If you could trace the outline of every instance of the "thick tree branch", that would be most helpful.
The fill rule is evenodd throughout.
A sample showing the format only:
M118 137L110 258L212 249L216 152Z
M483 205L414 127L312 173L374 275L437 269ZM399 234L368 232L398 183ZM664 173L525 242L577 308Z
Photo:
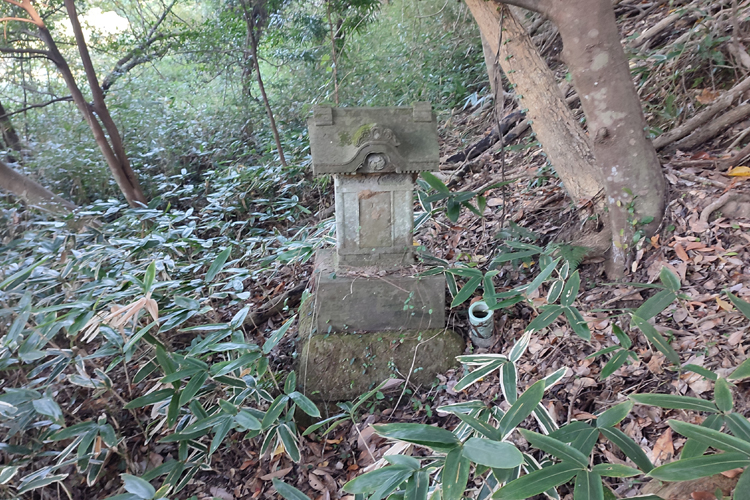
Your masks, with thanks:
M5 47L0 47L0 53L7 54L22 54L35 55L47 58L52 60L52 54L48 51L36 49L25 49Z
M502 2L498 0L492 0L492 3L496 4L499 6L504 3L505 4L516 6L521 8L540 13L547 16L552 6L550 0L506 0Z

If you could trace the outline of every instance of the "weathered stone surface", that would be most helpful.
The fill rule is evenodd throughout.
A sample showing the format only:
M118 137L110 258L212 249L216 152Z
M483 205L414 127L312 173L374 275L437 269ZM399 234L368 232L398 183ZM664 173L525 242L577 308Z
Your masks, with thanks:
M413 259L412 243L413 213L413 185L412 174L384 174L380 175L335 176L335 201L337 250L340 264L352 266L375 265L381 268L396 267L412 263Z
M452 330L437 329L405 332L378 332L367 334L340 334L306 336L302 331L301 354L298 363L298 388L315 402L352 400L389 377L405 378L411 370L410 382L430 386L435 380L436 375L457 366L456 357L464 352L464 340Z
M344 274L333 265L333 252L321 251L317 254L316 267L314 272L315 286L315 307L314 322L317 335L332 332L368 332L386 330L397 330L443 328L445 324L445 279L444 275L426 276L421 278L392 274L384 276L366 277Z
M413 107L361 108L345 108L315 107L313 116L308 122L314 175L326 174L382 173L393 172L400 173L438 170L439 164L436 119L429 103L418 103Z

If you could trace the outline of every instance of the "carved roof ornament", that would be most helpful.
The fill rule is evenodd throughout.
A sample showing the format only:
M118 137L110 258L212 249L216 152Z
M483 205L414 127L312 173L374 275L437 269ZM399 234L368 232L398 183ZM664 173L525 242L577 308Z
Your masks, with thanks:
M308 122L312 157L314 175L336 174L407 173L438 170L439 160L436 119L430 104L425 102L410 107L364 108L340 108L324 106L315 107L311 118Z
M371 126L363 126L365 127L357 138L356 146L359 147L369 143L376 144L388 144L394 147L400 146L399 140L391 129L375 124Z

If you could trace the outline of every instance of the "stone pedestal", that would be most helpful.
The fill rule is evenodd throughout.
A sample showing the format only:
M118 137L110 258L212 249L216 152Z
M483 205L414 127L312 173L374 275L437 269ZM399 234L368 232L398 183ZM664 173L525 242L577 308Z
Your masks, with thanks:
M335 251L319 251L316 255L313 294L300 310L300 339L302 346L298 369L300 389L317 401L351 400L391 376L407 378L419 384L431 384L437 374L457 364L455 358L463 352L463 340L455 332L445 329L445 279L443 275L412 277L414 181L419 172L439 169L436 120L429 103L419 103L411 107L385 108L316 108L309 124L313 170L316 175L330 174L334 176L337 246Z

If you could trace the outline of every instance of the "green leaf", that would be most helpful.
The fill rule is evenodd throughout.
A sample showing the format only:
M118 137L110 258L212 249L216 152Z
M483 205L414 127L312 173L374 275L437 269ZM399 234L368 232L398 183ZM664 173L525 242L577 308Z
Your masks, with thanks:
M404 500L428 500L430 478L429 471L425 470L421 470L414 473L408 483L404 495Z
M741 299L730 292L726 292L730 300L734 305L746 318L750 319L750 303ZM0 288L3 288L1 284Z
M601 476L610 477L630 477L642 474L639 470L631 467L619 464L602 463L595 465L591 470Z
M574 333L585 340L590 340L591 336L587 321L584 319L579 310L573 307L565 307L564 311Z
M272 478L272 482L278 494L286 500L310 500L310 498L298 489L276 478Z
M180 396L179 405L182 406L189 403L202 387L208 377L208 373L205 370L192 377L181 393Z
M733 399L730 385L725 378L718 378L715 383L714 400L716 405L720 411L725 412L731 411L733 407Z
M98 425L92 421L85 421L59 430L50 437L50 440L54 441L58 441L80 436L94 429L98 428Z
M124 409L131 409L151 405L163 401L173 396L175 393L174 389L162 389L146 395L136 398L125 405Z
M277 431L287 453L292 460L297 463L302 459L296 438L287 424L280 424L277 429Z
M640 404L655 406L667 409L679 409L717 413L718 409L713 402L698 398L686 396L662 394L633 394L629 398Z
M613 323L612 328L613 332L618 339L620 343L623 348L628 349L632 346L632 341L618 325L614 324Z
M698 456L703 455L708 448L708 445L694 439L688 439L683 447L680 457L681 459L685 459ZM711 414L700 424L701 426L717 430L721 429L725 420L723 415L717 414ZM727 422L730 428L732 427L728 417Z
M456 416L474 430L483 436L493 441L500 441L501 437L499 431L491 425L476 418L471 415L468 415L460 413L455 413Z
M575 481L574 494L574 500L603 500L604 496L601 476L596 473L585 470L578 473Z
M750 469L746 469L740 476L734 490L733 500L746 500L747 494L750 490Z
M397 423L395 424L381 424L373 425L375 432L383 437L399 440L428 447L436 451L445 453L449 452L461 444L460 440L451 432L445 429L430 426L425 424L407 423Z
M519 450L510 443L504 442L492 441L488 439L473 438L468 439L464 444L463 449L464 456L473 462L478 464L500 469L509 469L519 466L523 461L523 456Z
M589 462L588 458L578 450L552 437L548 436L524 429L519 429L519 431L530 444L536 448L546 452L564 461L576 464L581 468L586 468Z
M256 352L244 354L236 359L214 364L210 369L213 378L220 377L236 370L250 365L255 361L260 358L260 354Z
M61 482L68 477L68 473L62 474L47 476L32 480L26 483L22 483L16 493L19 495L26 493L35 489L41 488L57 482Z
M231 253L231 246L226 248L218 255L209 268L204 278L205 283L209 283L214 280L214 279L221 270L229 257Z
M439 192L445 194L450 194L449 188L438 178L433 174L424 170L421 174L422 178L434 189Z
M524 292L527 297L531 295L544 281L546 281L553 272L561 259L562 258L558 257L546 266L541 272L526 288Z
M622 421L633 408L634 402L632 401L628 401L614 406L605 411L598 416L596 422L597 427L612 427Z
M509 409L499 421L498 428L502 437L505 438L519 424L527 417L531 414L543 397L545 388L545 384L544 380L540 380L527 389Z
M280 328L273 332L263 345L262 350L263 354L269 354L273 349L279 342L292 324L296 317L296 313L286 321Z
M249 411L245 410L240 410L234 417L236 423L245 429L250 430L261 430L262 426L261 422L253 415Z
M121 474L121 477L124 483L124 489L128 492L139 497L140 498L146 500L153 499L156 492L155 488L148 482L139 477L128 474Z
M619 429L604 427L598 429L602 434L614 444L644 472L648 472L653 469L653 465L643 450L630 438Z
M459 216L461 204L450 198L448 198L446 206L446 215L450 221L456 223Z
M311 400L299 392L293 390L289 395L292 400L296 403L298 407L308 415L316 418L320 417L320 411Z
M548 291L546 299L548 304L554 303L560 296L565 285L565 283L562 279L558 279L553 281Z
M652 345L665 355L666 358L674 364L679 365L680 363L680 358L678 354L661 334L645 319L637 315L633 315L631 320L634 325L642 331Z
M214 427L214 431L215 433L212 439L208 454L211 455L220 447L228 433L231 429L234 423L233 417L226 415L224 415L219 424Z
M547 305L540 308L542 312L527 326L526 331L533 333L541 330L552 324L563 311L565 307L558 305Z
M501 387L506 401L511 405L516 402L518 397L517 393L518 389L517 384L517 371L514 363L509 362L504 364L501 370Z
M143 290L145 294L151 291L155 280L156 271L155 267L155 263L156 262L152 261L147 268L145 274L143 284Z
M580 289L580 276L578 271L575 271L570 277L566 283L564 288L562 294L560 301L562 306L572 306L572 305L576 298Z
M0 485L7 484L17 473L20 467L21 466L0 466Z
M508 483L493 495L493 499L504 500L524 500L528 498L545 492L550 489L565 483L575 476L581 469L579 466L565 462L534 471L515 480Z
M459 392L463 390L482 379L508 362L507 359L496 359L480 367L464 376L454 387L454 391Z
M503 263L508 262L519 259L526 259L539 253L539 251L534 249L528 249L515 252L503 252L492 261L489 267L492 268L496 267Z
M670 290L662 290L647 300L635 311L634 315L644 320L647 320L655 316L660 313L676 299L676 294Z
M444 500L460 500L466 488L469 476L470 466L469 460L463 455L461 447L456 447L447 454L442 472L442 488Z
M704 377L713 381L716 381L718 377L715 373L709 370L699 366L692 364L687 364L682 367L684 369L703 376Z
M387 455L382 457L391 464L396 466L405 467L415 471L419 470L421 467L421 462L417 459L413 457L405 455L393 455L389 456Z
M663 465L652 470L648 475L657 479L665 481L686 481L714 475L725 471L750 465L750 459L743 453L728 452L719 454L702 456L680 460Z
M678 276L671 271L667 266L663 266L660 272L660 280L667 290L668 289L676 294L680 290L681 286L680 280Z
M1 282L0 283L0 290L10 289L14 289L29 277L32 273L34 269L50 260L52 256L47 256L28 267L24 267L12 275Z
M732 373L728 378L732 380L738 380L750 377L750 358L739 365Z
M726 422L731 432L737 437L745 441L750 442L750 421L742 415L738 413L731 413L725 416ZM712 427L703 425L706 427L714 428L719 431L720 427Z
M610 376L622 366L627 361L630 354L630 351L620 348L610 359L603 368L600 374L600 380L603 380Z
M717 449L727 451L743 453L750 456L750 443L733 436L720 432L720 431L697 425L674 420L667 421L671 428L686 437L695 439Z
M276 397L269 407L262 421L262 429L264 430L269 428L274 425L284 409L286 402L291 398L288 396L283 394Z
M482 277L473 277L466 283L456 295L452 302L450 307L455 307L461 304L470 298L471 296L478 287L482 281Z
M394 466L388 466L359 476L348 482L343 486L343 490L348 493L357 494L369 494L377 492L377 496L373 494L370 498L377 500L384 498L387 494L409 478L415 472L409 468Z
M59 422L63 417L63 412L57 403L51 397L45 397L33 400L32 402L34 409L39 413L51 417L54 421Z

